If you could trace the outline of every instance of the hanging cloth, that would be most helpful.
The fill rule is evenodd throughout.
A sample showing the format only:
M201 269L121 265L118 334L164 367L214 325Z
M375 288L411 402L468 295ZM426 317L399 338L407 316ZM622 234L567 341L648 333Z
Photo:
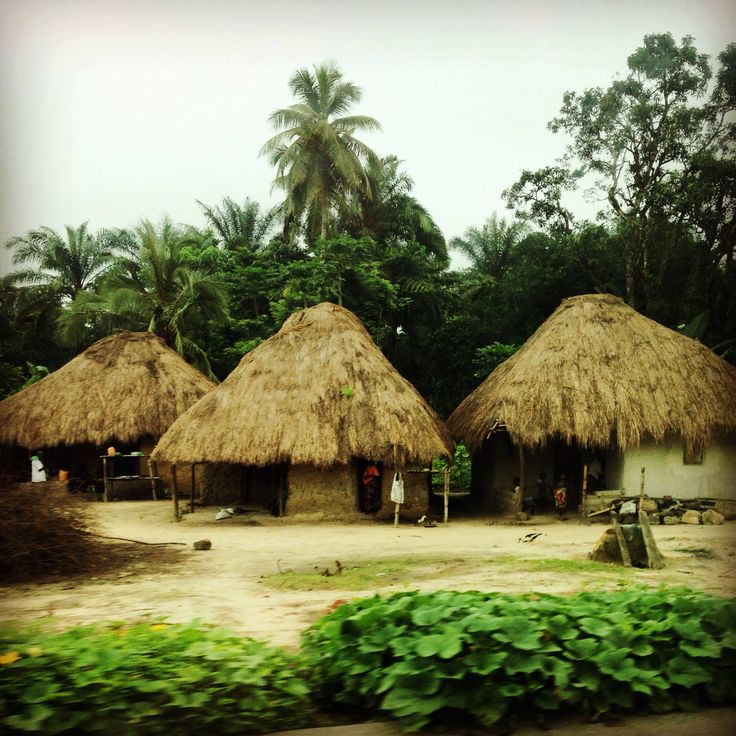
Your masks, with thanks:
M395 473L392 484L390 497L392 502L399 504L404 504L404 483L400 473Z

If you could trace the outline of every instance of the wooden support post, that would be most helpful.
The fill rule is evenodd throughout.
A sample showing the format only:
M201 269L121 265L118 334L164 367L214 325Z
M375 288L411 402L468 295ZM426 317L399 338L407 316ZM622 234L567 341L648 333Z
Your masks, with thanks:
M583 467L582 488L581 493L581 498L580 515L581 521L585 519L585 506L587 494L587 482L588 468L587 464L584 464Z
M449 523L448 522L449 510L449 501L450 479L450 470L449 465L445 467L444 474L444 486L443 490L444 502L444 514L443 519L445 524Z
M640 491L639 495L641 500L645 494L645 467L641 467L640 487Z
M176 464L172 464L172 497L174 509L175 520L180 521L180 515L178 493L178 488L177 471Z
M190 513L194 513L195 491L195 471L196 463L191 463L191 477L190 500Z
M625 567L631 567L632 565L630 555L627 544L620 525L618 521L617 515L612 513L612 522L614 531L616 535L620 550L623 563Z
M519 481L519 491L516 500L516 509L517 517L520 516L523 511L523 503L524 491L526 483L525 455L523 445L520 445L519 450L519 460L520 464Z
M152 496L153 500L157 500L156 482L157 478L156 466L156 462L151 460L149 456L148 462L149 476L150 476L152 491Z
M647 554L648 562L648 567L652 569L661 569L665 567L665 564L661 554L658 549L649 522L648 515L643 509L639 508L638 513L639 523L641 530Z
M106 503L108 500L108 457L104 455L103 460L103 499Z
M399 503L395 503L394 520L394 527L398 527L399 523L399 513L400 505Z

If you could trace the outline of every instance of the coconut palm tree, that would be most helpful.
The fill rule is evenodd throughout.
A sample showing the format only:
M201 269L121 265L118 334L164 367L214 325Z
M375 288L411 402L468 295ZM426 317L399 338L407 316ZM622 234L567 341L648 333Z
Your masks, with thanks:
M273 185L286 193L283 211L286 232L291 238L301 224L309 243L335 235L333 228L338 213L357 209L356 193L370 190L365 165L377 162L376 154L354 136L359 132L380 130L380 124L372 117L357 115L344 115L361 99L362 93L359 87L343 79L343 75L334 62L297 70L290 80L289 86L298 103L277 110L268 118L278 133L266 142L261 150L261 155L267 155L278 172Z
M12 237L6 243L6 247L14 251L12 258L13 265L33 264L29 267L15 271L12 275L14 283L21 283L51 286L60 296L72 299L80 292L90 287L110 266L114 258L114 249L104 239L89 233L86 222L75 228L66 225L65 238L50 227L42 227L28 231L25 235Z

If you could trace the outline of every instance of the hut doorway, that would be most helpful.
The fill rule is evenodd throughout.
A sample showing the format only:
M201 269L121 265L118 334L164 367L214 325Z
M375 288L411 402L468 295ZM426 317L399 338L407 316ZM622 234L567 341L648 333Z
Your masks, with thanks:
M358 459L356 463L357 483L357 508L359 512L373 515L381 509L382 503L383 463L366 460Z
M274 516L283 516L286 504L287 494L288 463L282 463L263 467L246 466L244 476L244 496L243 500L246 507L262 510L266 510Z
M553 474L552 483L553 487L564 475L567 492L568 509L577 508L581 500L582 474L583 460L581 450L577 443L569 443L555 439L552 446L553 454Z

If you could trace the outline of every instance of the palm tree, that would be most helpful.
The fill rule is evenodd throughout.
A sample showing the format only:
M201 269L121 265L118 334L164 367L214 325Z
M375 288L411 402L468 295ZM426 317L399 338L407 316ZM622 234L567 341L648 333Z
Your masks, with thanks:
M285 191L286 197L283 207L286 233L291 236L303 221L307 240L312 243L318 238L325 239L329 236L338 212L355 211L357 206L355 196L359 191L368 192L369 184L365 166L377 161L376 153L353 136L358 132L380 130L380 125L373 117L344 114L363 97L360 88L345 79L333 61L310 69L303 68L296 71L288 84L298 103L275 111L269 119L278 133L266 142L261 150L261 155L267 155L278 171L273 185Z
M209 207L197 199L198 204L204 209L205 216L227 250L245 250L253 254L263 248L273 225L275 214L274 210L262 214L258 203L246 197L243 206L228 197L224 197L221 206Z
M467 229L463 237L455 237L450 242L450 248L458 250L470 259L472 269L480 276L494 283L501 279L511 265L512 256L521 238L526 234L528 227L525 223L516 221L509 224L503 218L499 219L495 212L485 222L481 228L471 227Z
M7 241L6 248L14 250L12 261L14 265L29 264L34 266L16 271L12 274L14 283L40 284L51 286L60 296L72 299L80 292L90 287L110 266L114 258L114 248L102 238L93 236L88 231L86 222L76 228L66 226L66 239L54 230L48 227L31 230L22 236L15 236Z
M167 220L158 229L149 221L143 221L135 231L138 251L118 260L97 294L81 293L63 313L59 321L59 337L67 343L78 342L92 328L107 334L115 328L146 329L159 335L173 348L211 375L208 357L192 337L197 328L206 329L206 320L223 321L227 319L226 297L223 287L206 271L189 266L185 257L185 247L194 244L191 231L182 232Z
M399 168L403 162L394 155L390 155L372 162L368 170L370 185L370 196L362 195L356 235L368 235L378 242L389 245L414 241L423 246L442 263L447 263L448 259L447 247L444 236L426 209L411 193L414 183L410 176Z

